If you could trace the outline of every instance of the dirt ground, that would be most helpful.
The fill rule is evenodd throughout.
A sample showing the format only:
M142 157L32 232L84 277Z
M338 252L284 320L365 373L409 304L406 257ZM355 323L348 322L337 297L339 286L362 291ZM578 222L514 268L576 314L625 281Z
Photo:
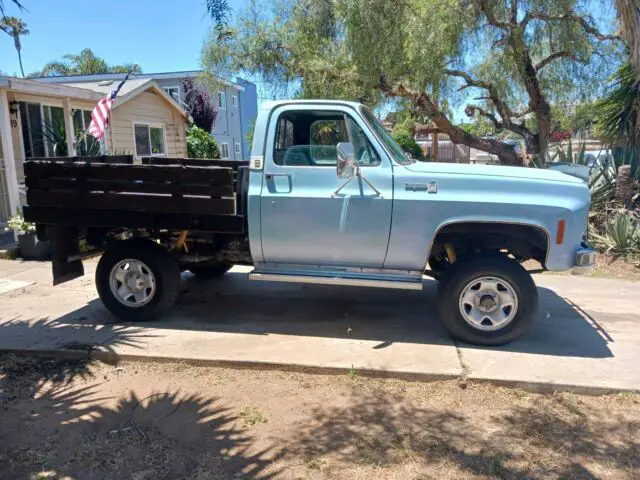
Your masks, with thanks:
M621 279L631 281L640 281L640 258L617 258L599 253L596 257L596 266L592 272L586 275L599 278L610 278ZM535 261L527 261L522 265L529 270L536 270L542 267ZM571 275L571 272L548 272L544 275Z
M632 259L615 258L604 255L596 255L596 268L590 276L606 278L615 278L633 281L640 281L640 258Z
M171 364L124 363L115 366L83 361L35 360L6 356L0 358L0 470L4 479L216 479L229 478L336 479L455 479L482 478L535 479L585 478L627 479L640 478L640 396L633 393L591 397L563 393L544 395L486 385L462 384L455 381L423 383L365 378L353 370L337 377L277 371L238 370Z

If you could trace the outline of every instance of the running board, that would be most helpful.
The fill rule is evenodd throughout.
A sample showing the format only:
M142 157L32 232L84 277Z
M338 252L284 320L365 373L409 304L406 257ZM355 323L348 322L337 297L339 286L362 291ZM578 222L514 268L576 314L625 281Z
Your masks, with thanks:
M422 279L398 280L382 280L359 278L316 275L299 275L268 273L249 273L249 280L260 281L299 283L330 285L352 286L382 288L413 290L422 290L423 286Z

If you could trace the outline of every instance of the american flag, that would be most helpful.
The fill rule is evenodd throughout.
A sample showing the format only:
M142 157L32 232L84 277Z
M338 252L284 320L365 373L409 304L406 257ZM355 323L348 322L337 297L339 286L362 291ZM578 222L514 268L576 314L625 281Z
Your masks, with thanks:
M87 132L96 138L96 140L100 140L104 135L106 125L108 124L110 111L115 99L109 96L100 100L91 113L91 123Z
M88 131L88 133L95 137L99 141L104 135L106 126L109 122L110 111L118 93L131 74L133 70L130 70L122 81L113 92L105 98L101 99L91 113L91 122Z

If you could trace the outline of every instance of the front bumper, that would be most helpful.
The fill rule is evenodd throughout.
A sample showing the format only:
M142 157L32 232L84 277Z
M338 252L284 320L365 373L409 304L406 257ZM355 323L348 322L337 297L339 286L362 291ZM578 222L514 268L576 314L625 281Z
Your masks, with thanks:
M583 243L581 248L576 252L575 263L572 269L572 273L578 275L586 274L592 271L595 266L596 262L596 250Z

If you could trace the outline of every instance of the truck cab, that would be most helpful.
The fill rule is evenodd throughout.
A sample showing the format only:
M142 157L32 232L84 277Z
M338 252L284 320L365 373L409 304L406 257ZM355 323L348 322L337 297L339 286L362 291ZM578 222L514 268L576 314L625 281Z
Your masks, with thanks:
M425 273L438 281L437 305L440 318L453 336L472 343L494 345L508 342L522 335L535 319L538 297L531 275L520 265L527 260L537 260L541 270L587 270L594 265L595 252L583 243L590 198L584 180L551 170L510 167L417 162L407 156L366 106L350 102L314 100L267 102L261 106L256 123L250 161L234 167L200 161L168 159L164 164L179 163L188 175L179 182L184 211L176 210L171 218L163 212L122 212L123 222L114 218L104 226L88 212L51 216L52 205L29 205L27 214L64 249L54 260L54 271L79 258L72 245L81 237L105 252L96 271L97 290L106 307L122 318L143 320L157 316L176 300L180 270L190 270L200 276L222 275L235 263L253 264L250 280L316 283L361 287L422 289ZM100 178L81 188L85 207L104 205L105 192L117 199L129 191L154 192L146 210L157 209L162 195L176 197L175 172L152 185L161 167L144 172L136 164L120 170L135 183L124 184L116 193L99 188ZM37 189L45 168L36 163L28 168L27 187ZM82 177L97 175L101 168L87 164ZM195 200L195 192L211 193L208 201ZM230 179L230 185L212 185L213 179ZM227 177L221 168L236 169ZM115 171L104 168L112 179ZM44 196L32 194L39 203Z

